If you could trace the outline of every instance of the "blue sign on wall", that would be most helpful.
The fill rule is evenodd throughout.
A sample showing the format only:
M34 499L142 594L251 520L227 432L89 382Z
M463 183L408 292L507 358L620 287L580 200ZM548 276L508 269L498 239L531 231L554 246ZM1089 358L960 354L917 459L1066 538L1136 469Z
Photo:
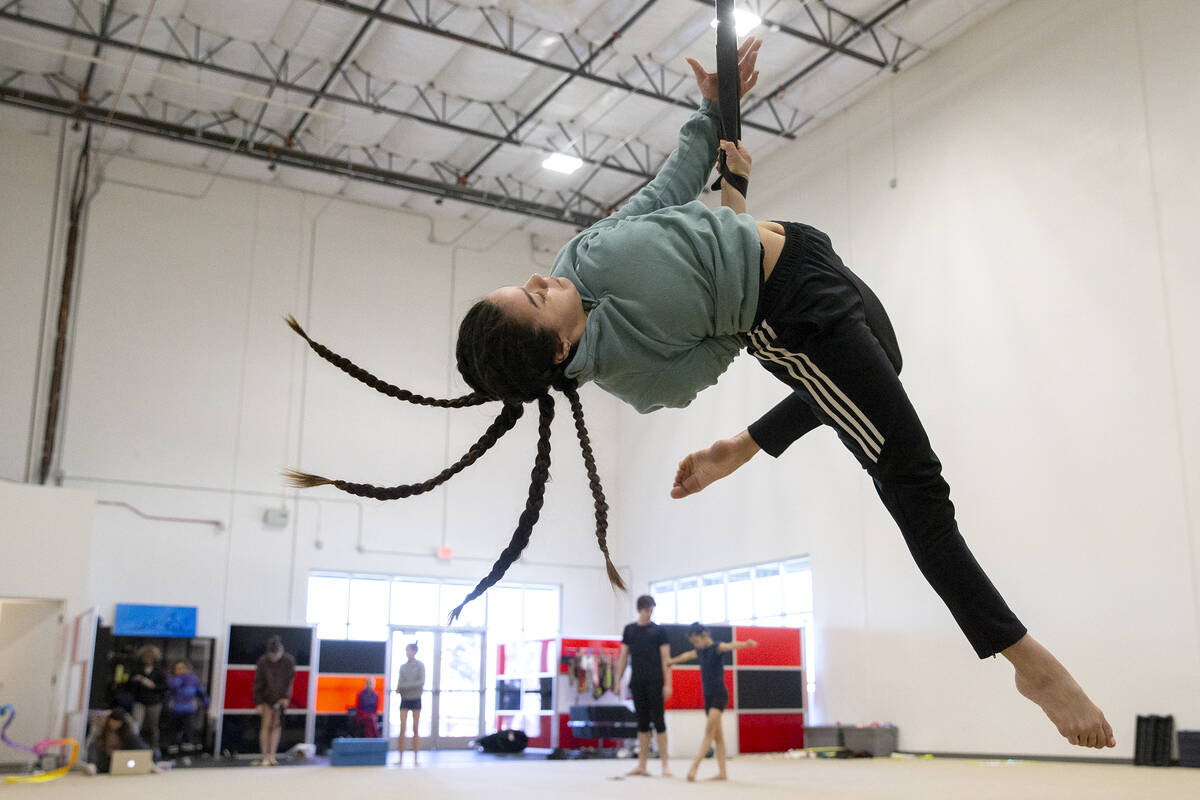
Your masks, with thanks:
M197 607L164 606L129 604L117 604L113 629L113 634L119 636L195 637L196 633Z

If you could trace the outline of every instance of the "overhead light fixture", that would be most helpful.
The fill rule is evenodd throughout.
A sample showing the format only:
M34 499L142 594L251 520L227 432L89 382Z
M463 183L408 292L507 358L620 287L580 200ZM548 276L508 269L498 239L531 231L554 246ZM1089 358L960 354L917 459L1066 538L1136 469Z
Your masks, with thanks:
M739 7L734 9L735 32L738 37L744 36L762 23L762 18L747 10ZM710 26L715 29L718 27L718 20L715 16Z
M546 158L542 163L542 166L547 169L565 174L572 174L581 167L583 163L581 159L561 153L554 153Z

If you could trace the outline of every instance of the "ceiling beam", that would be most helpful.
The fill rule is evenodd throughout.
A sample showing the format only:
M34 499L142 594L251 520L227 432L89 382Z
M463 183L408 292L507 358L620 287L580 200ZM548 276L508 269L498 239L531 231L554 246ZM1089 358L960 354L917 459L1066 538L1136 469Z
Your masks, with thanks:
M771 92L742 110L743 115L752 112L764 104L769 103L779 97L790 87L833 57L839 53L833 50L829 50L804 67L779 85ZM912 0L897 0L868 21L857 26L850 35L841 40L840 44L844 46L865 34L872 33L874 27L884 21L895 12L908 4ZM898 67L898 62L892 65L894 69Z
M526 112L514 126L511 132L515 133L525 125L571 82L576 78L586 73L589 67L600 54L607 50L655 4L658 0L646 0L631 17L630 17L584 60L579 63L577 67L557 83L530 112ZM464 174L467 178L473 174L500 149L501 144L496 144L477 160Z
M272 163L324 173L549 220L584 229L596 221L598 217L494 192L485 191L457 184L448 184L371 165L328 157L292 148L276 146L206 129L103 108L89 103L28 91L11 86L0 86L0 105L9 105L91 123L108 124L115 128L236 154Z
M211 60L143 46L139 48L134 43L77 29L7 10L0 10L0 19L94 43L97 48L101 46L132 52L136 49L139 55L199 69L268 87L268 92L281 91L298 93L315 99L319 97L346 106L368 110L458 133L463 135L549 154L560 151L553 147L526 140L521 140L510 134L502 135L487 132L477 127L465 126L385 105L368 97L358 97L325 91L282 79L282 72L278 70L271 76L221 65ZM575 153L587 164L611 170L644 180L652 179L654 174L642 169L630 168L616 161L614 155L601 159Z
M468 46L485 50L563 73L574 73L579 65L560 64L523 53L513 47L499 45L460 34L431 22L422 22L391 13L373 11L371 7L348 0L310 0L312 1L364 16L374 17L389 24L443 38ZM609 78L590 71L578 74L580 78L665 103L694 111L698 103L692 99L678 98L659 92L641 88L620 79ZM794 135L780 128L744 120L743 126L788 139L795 139Z
M888 66L887 62L878 58L864 54L845 46L845 43L836 42L831 37L826 37L823 32L818 36L763 18L763 24L773 31L777 31L825 49L833 54L840 54L863 62L879 68ZM711 7L713 6L713 0L695 0L699 3ZM817 26L819 32L821 27Z
M368 18L363 22L326 77L317 91L308 104L308 110L303 113L293 127L288 136L289 142L293 141L302 129L310 116L309 112L315 109L319 102L323 99L333 83L339 76L344 66L353 54L375 22L374 18ZM380 0L374 9L380 12L389 0Z

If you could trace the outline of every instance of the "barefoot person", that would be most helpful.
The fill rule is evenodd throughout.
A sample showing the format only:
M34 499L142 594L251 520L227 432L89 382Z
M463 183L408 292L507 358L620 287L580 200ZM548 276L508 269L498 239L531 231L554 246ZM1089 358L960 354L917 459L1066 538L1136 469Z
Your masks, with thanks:
M723 733L722 714L729 702L728 691L724 682L724 668L722 657L723 653L758 645L754 640L715 643L707 629L699 621L690 625L688 638L694 649L669 659L668 664L672 665L693 660L699 660L706 719L706 726L699 752L688 771L686 780L695 781L699 766L711 747L715 744L718 773L708 780L726 781L726 748Z
M571 239L558 253L550 276L533 275L524 285L499 288L469 308L459 328L456 366L473 393L452 400L423 397L386 383L309 338L295 320L288 321L319 355L373 388L411 403L459 408L498 400L505 405L495 422L459 461L424 483L385 488L295 472L287 474L295 487L331 484L357 495L389 500L431 490L473 463L516 423L526 402L538 403L539 438L526 506L508 547L463 603L470 602L496 583L528 543L542 506L550 462L550 425L555 411L551 389L564 393L570 403L595 503L596 535L612 584L624 588L606 547L607 513L576 387L590 380L643 413L687 406L701 390L714 384L743 347L794 392L752 430L684 459L671 494L684 497L732 471L760 448L775 453L816 425L830 425L872 478L926 579L943 600L981 658L1000 652L1016 666L1018 689L1039 704L1072 743L1093 747L1115 746L1108 722L1051 654L1030 637L971 554L957 528L947 486L920 421L899 380L900 354L885 311L871 290L841 262L825 234L805 224L758 221L745 213L750 157L740 143L717 141L717 76L689 58L704 102L681 129L677 146L655 178L619 209ZM722 180L722 208L711 209L696 199L721 149L731 172L747 180ZM759 41L748 37L737 52L742 94L755 84Z
M664 702L671 697L673 690L669 666L670 648L665 631L650 620L656 603L650 595L641 595L636 602L639 619L624 628L616 675L619 682L623 678L627 662L632 664L632 675L629 683L638 723L638 765L629 775L648 775L647 762L651 736L650 731L652 722L657 735L657 747L664 777L671 777L668 762L668 743L664 715Z
M268 640L265 654L257 661L253 687L253 700L261 718L260 733L261 757L253 763L258 766L277 766L276 754L281 736L284 715L290 702L295 675L295 663L293 657L287 653L279 636L271 636Z
M422 709L422 698L426 677L424 664L416 658L418 651L418 644L413 642L406 645L405 650L407 661L400 666L396 690L400 698L400 725L398 746L399 758L398 764L402 762L408 718L411 714L412 730L411 742L414 766L418 765L420 740L419 725Z

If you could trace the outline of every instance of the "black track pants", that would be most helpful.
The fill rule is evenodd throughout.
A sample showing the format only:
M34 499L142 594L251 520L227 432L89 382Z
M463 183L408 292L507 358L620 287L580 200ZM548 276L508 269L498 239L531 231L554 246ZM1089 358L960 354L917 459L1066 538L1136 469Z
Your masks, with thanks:
M787 240L776 267L763 289L754 328L748 335L748 350L766 369L793 389L793 394L749 428L751 436L766 451L777 456L794 440L819 424L830 425L873 480L879 496L900 529L921 572L945 603L981 659L994 654L1017 642L1027 632L972 555L957 526L948 487L924 429L899 379L900 353L890 321L874 293L842 264L824 233L805 225L785 222Z

